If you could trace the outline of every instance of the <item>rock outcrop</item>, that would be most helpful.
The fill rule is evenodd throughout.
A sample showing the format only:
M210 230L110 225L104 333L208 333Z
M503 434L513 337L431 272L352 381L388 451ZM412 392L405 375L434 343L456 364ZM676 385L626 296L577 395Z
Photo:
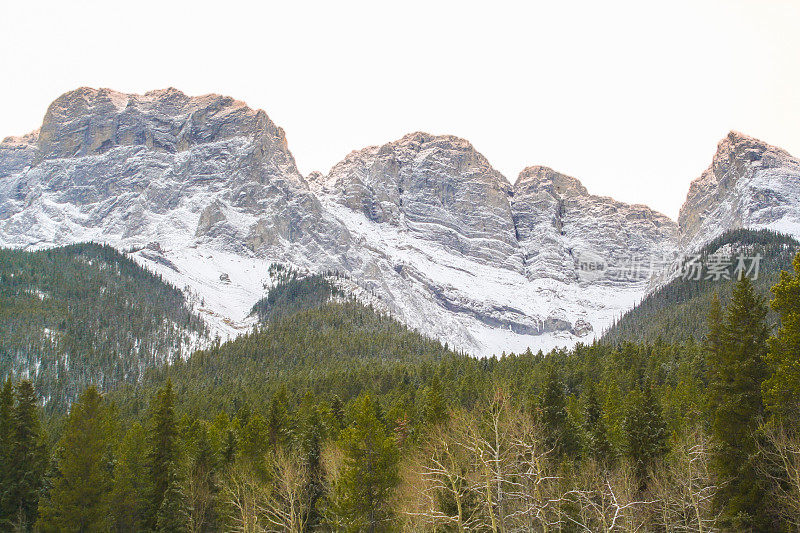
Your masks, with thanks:
M318 201L308 190L287 147L285 135L266 115L228 97L213 95L191 98L172 88L140 95L128 95L105 89L82 88L61 96L49 107L38 136L2 142L0 153L14 155L0 159L3 179L0 185L0 243L13 246L56 245L79 240L102 240L136 247L156 240L174 247L206 242L227 250L279 256L287 245L297 243L318 252L320 237L341 239L346 231L327 225Z
M667 217L643 205L630 205L605 197L591 195L577 179L564 175L546 167L532 166L522 171L515 184L512 206L520 244L523 249L527 275L529 279L551 276L562 281L584 281L624 285L640 281L648 275L650 263L673 259L677 251L677 225Z
M685 202L680 211L678 222L680 227L682 248L690 253L728 229L743 228L765 228L800 236L800 161L783 150L737 132L731 131L719 144L711 165L699 178L692 182Z
M517 269L521 264L509 201L511 186L468 141L452 136L438 136L417 132L405 136L397 141L352 152L345 160L336 165L324 179L313 182L315 186L333 194L338 202L354 211L361 213L372 222L389 224L429 241L441 243L452 252L474 260Z

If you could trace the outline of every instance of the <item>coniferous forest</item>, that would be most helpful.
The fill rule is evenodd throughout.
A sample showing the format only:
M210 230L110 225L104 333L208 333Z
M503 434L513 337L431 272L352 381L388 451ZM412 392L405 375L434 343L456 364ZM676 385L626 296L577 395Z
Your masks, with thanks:
M143 274L102 247L37 252L23 261L23 252L2 252L3 363L36 349L42 360L63 353L60 343L46 348L23 326L35 318L60 330L86 359L85 368L103 369L68 381L77 391L53 403L55 381L8 374L0 393L0 529L12 531L292 531L576 531L800 531L800 255L782 261L790 244L768 235L737 240L770 256L766 280L724 280L696 292L669 285L618 323L602 341L565 350L474 358L424 337L371 308L340 296L322 277L305 281L292 274L253 310L264 320L254 332L225 343L216 343L185 358L160 356L158 364L139 365L135 380L124 376L110 384L104 358L119 357L122 338L139 328L151 335L158 328L141 322L157 308L182 330L200 331L175 289ZM92 316L107 345L83 340L74 332L91 308L82 291L114 292L115 302L148 312L127 314L132 324L107 323L115 318ZM151 287L119 302L129 277ZM668 326L681 323L683 311L695 325L691 333ZM35 278L49 297L42 298L25 279ZM156 293L158 305L144 300Z

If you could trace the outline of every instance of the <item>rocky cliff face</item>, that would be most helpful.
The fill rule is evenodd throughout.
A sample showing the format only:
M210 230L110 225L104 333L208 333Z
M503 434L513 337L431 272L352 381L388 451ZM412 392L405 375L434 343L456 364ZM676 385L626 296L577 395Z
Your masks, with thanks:
M678 220L680 228L682 248L689 252L697 249L726 230L737 228L767 228L797 236L800 235L800 161L783 150L737 132L730 132L719 144L711 165L699 178L692 182L686 201L681 209Z
M559 173L547 167L531 166L522 171L515 184L512 204L520 245L523 250L527 276L530 280L551 276L561 281L590 281L601 284L628 285L646 278L650 261L659 258L673 258L677 251L678 232L676 224L667 217L645 206L625 204L606 197L591 195L577 179Z
M521 263L509 201L511 186L468 141L450 136L434 136L419 132L408 135L397 141L351 153L345 160L336 165L324 179L313 182L315 189L330 193L341 204L365 216L369 221L388 224L423 239L440 243L453 252L473 260L518 269Z
M591 195L577 180L544 167L525 168L513 186L466 140L415 132L393 142L352 152L326 175L314 173L304 179L298 172L283 131L262 112L218 94L190 98L174 88L137 95L83 88L63 95L49 107L40 131L0 142L0 246L43 247L90 240L111 243L184 290L215 332L226 337L247 329L249 309L269 285L268 264L278 261L308 271L337 271L347 276L336 280L342 288L428 334L476 354L543 348L589 340L646 293L649 260L677 254L680 242L702 242L725 224L771 224L797 213L797 161L777 149L737 137L721 148L711 169L694 184L678 225L648 208Z
M100 240L140 247L154 240L174 247L205 243L237 253L258 250L278 255L289 245L297 243L318 251L320 236L343 238L342 229L328 226L319 205L297 170L283 131L272 123L263 111L254 111L241 102L214 94L191 99L174 88L136 95L83 88L63 95L49 107L39 134L4 141L0 147L0 241L13 246L56 245L77 240Z

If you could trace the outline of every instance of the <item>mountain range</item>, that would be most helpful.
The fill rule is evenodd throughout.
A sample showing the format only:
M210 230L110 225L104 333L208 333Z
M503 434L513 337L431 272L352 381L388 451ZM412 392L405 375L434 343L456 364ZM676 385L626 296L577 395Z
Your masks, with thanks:
M32 250L88 241L107 243L180 289L214 335L230 339L254 325L253 306L275 282L270 265L285 265L302 272L327 274L338 289L453 347L478 355L570 345L595 339L619 316L668 279L676 262L733 228L769 229L800 237L800 161L783 150L734 131L721 140L708 169L692 183L677 222L645 206L627 204L589 193L579 180L542 166L524 168L513 184L465 139L417 132L385 144L353 151L326 174L300 175L283 130L264 113L226 96L190 97L173 88L134 95L103 89L81 88L62 95L49 106L40 130L0 142L0 246Z

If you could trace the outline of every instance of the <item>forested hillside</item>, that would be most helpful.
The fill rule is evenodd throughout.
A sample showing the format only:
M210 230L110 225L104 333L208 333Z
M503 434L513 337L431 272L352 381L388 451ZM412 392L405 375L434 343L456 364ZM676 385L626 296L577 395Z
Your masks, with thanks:
M747 258L746 267L750 266L749 258L760 255L758 276L753 280L756 291L765 296L769 296L769 288L777 281L780 270L790 270L793 257L800 248L800 244L792 237L767 230L739 229L728 231L702 248L696 258L697 263L708 267L710 257L724 257L731 262L724 275L717 276L705 269L699 279L694 279L696 272L684 262L683 267L685 273L647 296L643 301L627 312L602 335L602 342L612 343L629 342L655 342L659 340L672 343L681 342L690 337L699 340L703 333L697 326L698 318L708 314L714 293L725 299L730 297L736 276L734 272L740 254ZM768 317L770 324L775 324L777 317L771 312Z
M103 395L89 386L65 416L42 417L40 399L30 381L7 382L0 395L1 464L0 521L9 527L40 530L201 531L796 531L800 514L800 371L800 254L791 273L782 273L769 294L781 328L773 330L767 322L768 304L748 278L736 283L729 296L711 300L708 313L696 317L696 335L675 343L598 343L544 354L530 352L480 359L457 353L356 302L342 299L270 319L253 333L145 372L139 382L124 384ZM313 280L307 288L296 287L299 294L315 293Z
M114 395L123 411L138 415L154 389L163 385L165 379L172 378L183 399L198 413L225 410L231 414L242 404L251 404L256 411L264 407L265 401L279 390L287 391L289 403L297 404L307 392L330 398L336 395L346 399L368 390L376 392L384 391L398 371L410 365L415 367L438 360L446 354L454 355L439 343L410 330L395 320L378 314L372 309L352 301L326 303L320 306L270 321L259 329L229 342L196 352L187 360L149 371L140 384L120 388ZM409 387L420 384L408 382Z
M199 338L206 335L204 324L189 311L181 292L110 247L94 244L78 244L60 248L31 252L7 249L0 249L0 376L26 377L33 380L38 393L47 399L47 409L61 410L90 383L106 389L120 382L134 382L140 378L145 369L172 359L182 353L186 355Z
M320 306L335 296L344 296L340 290L323 274L313 274L302 276L295 270L280 264L272 264L269 268L270 278L275 280L275 284L269 289L268 294L253 306L252 312L263 322L287 316L300 311Z

